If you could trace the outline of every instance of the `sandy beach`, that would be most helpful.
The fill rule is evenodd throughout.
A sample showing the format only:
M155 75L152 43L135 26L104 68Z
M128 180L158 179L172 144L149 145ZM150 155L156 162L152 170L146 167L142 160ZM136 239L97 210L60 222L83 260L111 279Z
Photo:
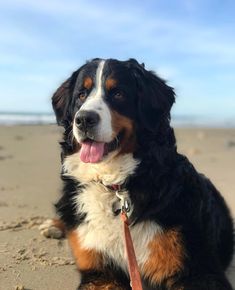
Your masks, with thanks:
M43 126L0 126L0 133L0 245L0 290L11 290L15 289L22 290L71 290L76 289L78 282L78 275L66 240L58 240L46 239L40 235L38 227L43 220L54 216L53 204L59 196L60 182L59 176L60 172L60 150L58 142L60 138L60 129L53 125ZM197 169L208 176L221 192L235 217L235 129L219 129L201 128L185 129L181 128L176 130L178 145L178 150L188 156ZM228 272L228 276L235 288L235 258Z

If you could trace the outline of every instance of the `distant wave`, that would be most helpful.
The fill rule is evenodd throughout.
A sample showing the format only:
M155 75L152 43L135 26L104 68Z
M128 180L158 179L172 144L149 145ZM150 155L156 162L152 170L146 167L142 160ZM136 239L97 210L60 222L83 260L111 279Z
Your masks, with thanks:
M206 115L173 115L172 118L172 125L178 127L209 127L220 128L218 127L225 128L235 128L235 116L233 117L216 116Z
M48 124L53 124L56 122L55 117L53 114L47 113L16 113L6 112L8 113L3 112L5 113L0 113L0 124L3 125L28 125L33 124L31 125Z
M227 128L231 127L235 128L235 117L226 119L221 117L221 118L209 116L185 115L172 115L172 125L178 127L223 127ZM9 125L7 126L16 125L30 125L51 124L55 124L56 120L53 113L30 113L0 112L0 125Z

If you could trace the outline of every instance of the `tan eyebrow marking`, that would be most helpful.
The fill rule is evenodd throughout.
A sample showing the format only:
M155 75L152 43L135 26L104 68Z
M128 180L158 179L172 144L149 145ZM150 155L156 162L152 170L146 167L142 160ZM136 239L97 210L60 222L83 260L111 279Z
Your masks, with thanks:
M86 77L84 80L83 85L86 89L91 89L91 88L93 84L93 82L91 78L90 77Z
M116 86L117 82L117 80L110 78L111 79L107 79L106 82L106 90L109 90Z

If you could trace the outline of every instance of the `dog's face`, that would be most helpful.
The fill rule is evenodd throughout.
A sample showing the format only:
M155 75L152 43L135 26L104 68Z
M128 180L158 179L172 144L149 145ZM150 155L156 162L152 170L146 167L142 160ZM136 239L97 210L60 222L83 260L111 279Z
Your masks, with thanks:
M153 132L162 118L169 118L169 112L174 100L174 93L172 89L166 85L164 81L159 78L151 72L145 70L143 66L133 59L126 61L94 59L83 66L72 75L56 92L53 96L52 100L58 123L71 128L74 137L79 145L80 157L83 162L89 162L94 163L102 161L106 155L115 150L120 153L134 152L136 145L136 131L140 127Z

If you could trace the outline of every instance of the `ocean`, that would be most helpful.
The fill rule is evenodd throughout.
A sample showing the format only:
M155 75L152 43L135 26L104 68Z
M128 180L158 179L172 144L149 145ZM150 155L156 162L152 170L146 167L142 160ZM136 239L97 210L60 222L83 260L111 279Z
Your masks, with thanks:
M235 128L235 118L230 118L214 116L190 115L172 115L172 126L179 127L208 127ZM53 113L43 113L26 112L28 113L22 112L0 112L0 125L12 126L13 125L36 125L55 124L56 120Z
M22 112L0 112L0 125L5 125L9 126L14 125L32 125L51 124L55 124L56 120L54 114L50 113L34 113L26 112L28 113Z

